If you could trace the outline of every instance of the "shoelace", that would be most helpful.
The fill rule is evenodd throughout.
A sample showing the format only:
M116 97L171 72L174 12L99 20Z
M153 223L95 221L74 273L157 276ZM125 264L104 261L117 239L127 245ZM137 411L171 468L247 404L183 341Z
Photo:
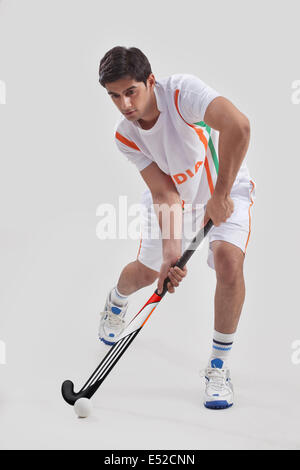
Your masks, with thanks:
M110 327L118 327L124 322L123 318L116 314L110 311L108 313L108 317L107 321L108 321Z
M226 385L226 380L225 371L224 369L214 368L210 368L200 372L201 377L206 377L209 381L209 386L214 389L214 390L219 391Z

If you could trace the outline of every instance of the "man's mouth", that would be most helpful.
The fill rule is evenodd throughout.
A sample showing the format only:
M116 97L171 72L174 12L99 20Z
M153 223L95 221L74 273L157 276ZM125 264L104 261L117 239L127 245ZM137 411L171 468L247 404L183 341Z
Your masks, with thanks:
M136 111L134 110L131 111L123 113L126 115L130 115L134 113Z

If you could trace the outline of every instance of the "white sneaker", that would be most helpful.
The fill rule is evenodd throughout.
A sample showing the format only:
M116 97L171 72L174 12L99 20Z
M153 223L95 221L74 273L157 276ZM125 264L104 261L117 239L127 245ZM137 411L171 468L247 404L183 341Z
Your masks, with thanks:
M231 382L229 369L225 367L223 369L223 361L219 359L215 359L211 361L211 366L207 367L203 374L206 380L206 388L204 396L204 407L211 409L225 409L231 407L233 404L233 397L234 399L233 388Z
M101 316L99 328L99 339L106 344L110 346L114 345L117 341L119 336L121 335L125 328L125 322L124 318L128 307L128 302L124 305L119 305L112 303L111 298L111 293L109 293L104 307L104 311L100 313Z

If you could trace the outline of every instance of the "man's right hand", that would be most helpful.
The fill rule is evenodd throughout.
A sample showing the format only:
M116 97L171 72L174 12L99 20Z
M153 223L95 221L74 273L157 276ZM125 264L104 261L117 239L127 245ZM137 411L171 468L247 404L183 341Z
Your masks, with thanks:
M157 287L159 296L162 291L164 282L168 276L170 280L167 285L168 291L170 293L175 293L175 287L178 287L180 283L187 274L187 269L185 265L183 269L180 269L178 266L174 267L175 263L181 258L176 256L172 256L174 257L169 257L164 260L161 266Z

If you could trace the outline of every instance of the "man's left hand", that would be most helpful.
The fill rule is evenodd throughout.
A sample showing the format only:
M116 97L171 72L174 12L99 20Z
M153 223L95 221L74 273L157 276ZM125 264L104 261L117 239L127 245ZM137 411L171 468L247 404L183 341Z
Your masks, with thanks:
M214 192L211 198L207 203L206 210L204 218L205 225L210 218L215 226L219 226L222 223L226 221L232 214L234 210L234 203L229 195L221 195L215 192Z

